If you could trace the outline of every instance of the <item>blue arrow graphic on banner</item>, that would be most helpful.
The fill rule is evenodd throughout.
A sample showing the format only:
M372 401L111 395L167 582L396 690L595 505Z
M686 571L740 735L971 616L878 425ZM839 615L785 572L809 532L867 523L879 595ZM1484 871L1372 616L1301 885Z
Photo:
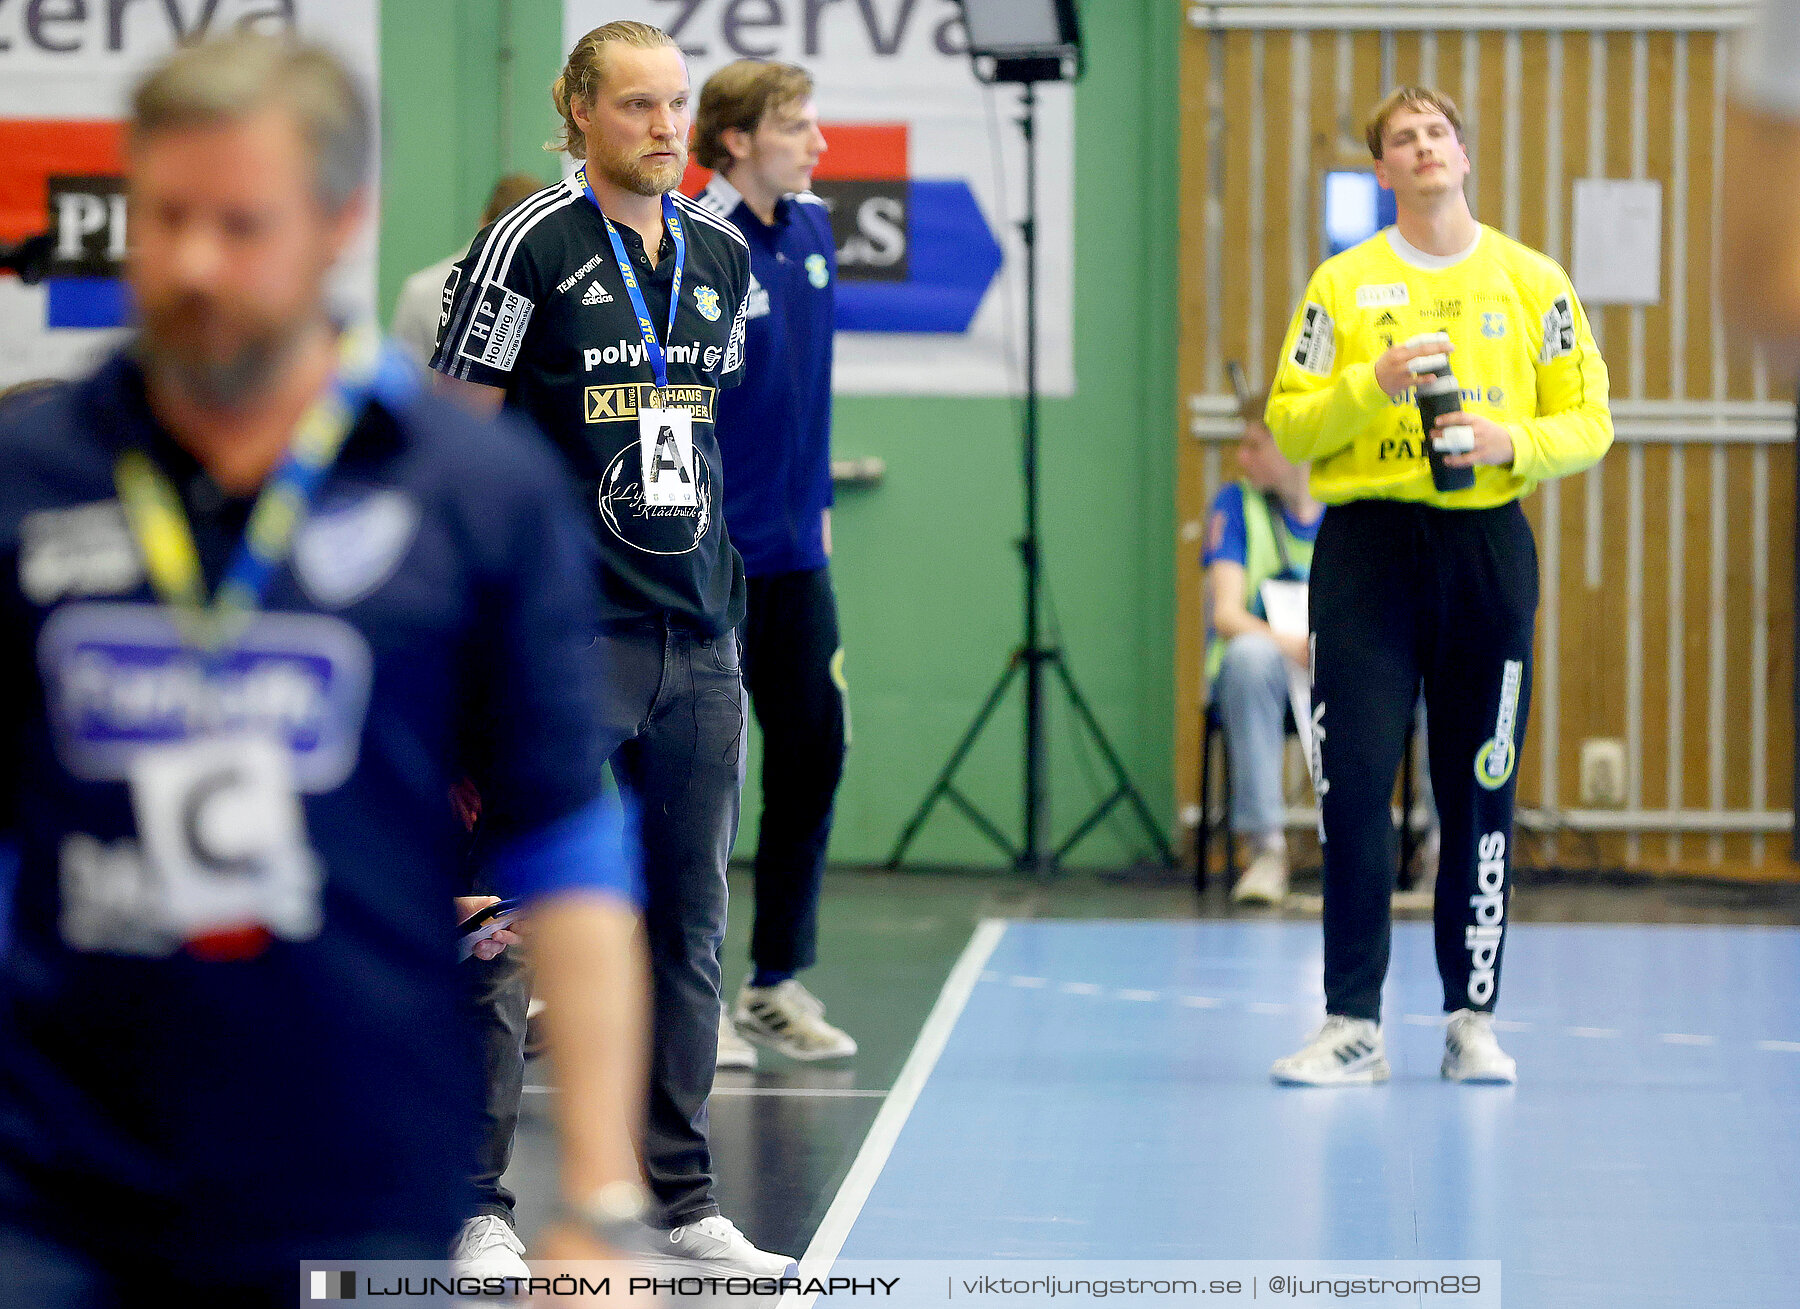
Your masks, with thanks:
M839 280L836 303L836 326L839 330L900 333L966 333L1003 261L1003 252L966 182L959 180L913 180L908 182L908 280L901 282Z

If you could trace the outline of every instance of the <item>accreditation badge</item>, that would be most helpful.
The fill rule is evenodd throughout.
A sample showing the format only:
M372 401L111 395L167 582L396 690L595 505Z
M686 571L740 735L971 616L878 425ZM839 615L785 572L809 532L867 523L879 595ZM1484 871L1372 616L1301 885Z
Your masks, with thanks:
M700 501L693 452L692 411L680 408L645 408L639 410L639 442L644 500L648 506L696 507Z
M140 752L130 766L129 791L146 862L160 884L160 907L172 934L186 941L227 930L258 926L281 938L303 940L318 934L320 867L308 845L288 749L270 734L208 737Z

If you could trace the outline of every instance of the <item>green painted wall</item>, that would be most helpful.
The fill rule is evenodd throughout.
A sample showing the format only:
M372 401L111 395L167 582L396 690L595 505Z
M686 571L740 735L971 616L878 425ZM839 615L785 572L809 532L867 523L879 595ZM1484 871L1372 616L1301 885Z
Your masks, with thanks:
M1043 543L1050 591L1071 667L1132 775L1169 831L1173 765L1173 434L1177 429L1175 376L1177 76L1181 7L1166 0L1090 0L1082 9L1089 72L1077 91L1075 296L1077 395L1044 404L1042 422ZM842 455L881 455L889 469L882 486L839 492L834 572L845 634L855 740L837 811L832 858L850 863L881 860L1020 639L1021 581L1014 541L1020 532L1019 406L1015 401L850 397L836 403L836 450ZM539 148L557 124L546 91L561 62L560 6L553 0L385 0L383 7L384 168L380 279L384 311L407 274L466 243L493 178L506 167L556 176L555 159ZM1017 837L1021 783L1019 697L1015 692L958 777L963 791ZM1057 840L1109 790L1097 753L1078 749L1064 700L1050 699L1052 831ZM909 857L920 862L998 864L998 853L946 804L933 817ZM1072 863L1116 866L1144 848L1121 812L1075 850ZM502 86L508 45L514 94L510 130L503 133ZM746 800L746 843L754 828L754 779Z

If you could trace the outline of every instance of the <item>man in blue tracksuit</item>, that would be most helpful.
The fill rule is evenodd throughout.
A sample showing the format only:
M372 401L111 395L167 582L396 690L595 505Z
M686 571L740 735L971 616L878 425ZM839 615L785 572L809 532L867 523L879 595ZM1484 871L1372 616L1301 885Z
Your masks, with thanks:
M836 608L828 570L831 487L829 446L835 258L829 211L807 188L824 147L807 73L789 65L742 59L716 72L704 86L696 119L695 156L716 173L698 202L742 230L751 251L744 385L720 396L716 427L724 468L724 512L749 582L743 633L745 680L764 739L763 800L755 873L754 972L740 992L731 1017L742 1036L799 1060L852 1056L856 1042L823 1019L823 1006L794 976L814 962L817 915L833 802L848 738ZM721 1065L752 1066L756 1054L722 1026Z

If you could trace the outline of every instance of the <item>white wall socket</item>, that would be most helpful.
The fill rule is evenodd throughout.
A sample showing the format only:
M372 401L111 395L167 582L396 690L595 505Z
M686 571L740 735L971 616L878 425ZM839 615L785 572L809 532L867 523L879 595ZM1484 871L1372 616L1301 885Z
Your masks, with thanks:
M1589 738L1582 741L1580 752L1579 788L1581 805L1585 808L1623 808L1628 800L1624 741L1614 738Z

